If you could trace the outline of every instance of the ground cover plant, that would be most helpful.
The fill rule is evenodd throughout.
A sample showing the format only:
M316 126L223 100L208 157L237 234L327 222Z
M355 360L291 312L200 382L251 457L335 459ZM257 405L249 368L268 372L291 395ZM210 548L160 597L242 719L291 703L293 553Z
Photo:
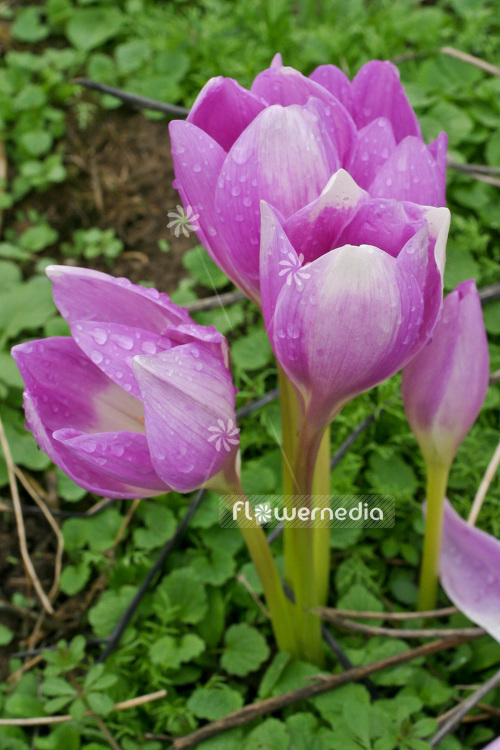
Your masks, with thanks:
M6 47L0 75L0 115L4 140L0 296L2 423L18 477L29 550L47 599L44 603L22 568L6 463L0 464L2 526L0 535L2 664L0 747L76 748L81 747L163 748L199 727L252 703L310 685L319 668L313 656L294 658L276 650L261 584L238 529L220 528L218 496L209 491L200 498L179 546L164 555L194 498L173 492L148 500L119 500L102 506L51 464L23 426L22 382L9 353L12 346L37 338L69 334L67 323L57 315L45 269L48 265L86 266L166 291L177 305L192 304L190 313L198 325L212 324L230 341L237 409L244 409L277 387L277 369L257 306L236 294L214 309L196 309L196 298L230 294L235 288L199 245L191 229L176 232L183 220L175 190L166 116L150 111L131 113L115 97L90 94L72 81L81 75L149 97L189 108L208 77L231 76L247 87L279 49L285 62L306 73L331 61L353 76L370 58L395 59L428 143L446 130L450 160L463 169L447 169L447 201L452 217L444 281L446 294L471 277L482 291L491 372L499 368L500 307L491 288L498 280L498 255L499 79L496 73L439 51L449 45L494 64L498 59L498 5L469 3L322 3L73 3L57 0L41 5L2 5L2 44ZM355 620L362 626L384 626L384 612L415 610L423 533L424 463L407 423L400 394L400 375L353 399L335 420L330 451L336 462L329 481L332 493L390 493L397 499L394 529L332 529L327 603L340 609L382 613L380 618ZM485 635L436 654L404 661L369 678L286 706L202 743L203 747L429 748L451 709L499 670L500 646ZM271 398L240 420L244 490L251 495L280 492L282 477L280 446L282 438L279 402ZM324 673L343 674L346 656L354 666L401 657L422 641L403 638L405 628L471 628L471 623L457 611L444 620L406 621L398 637L349 630L337 611L330 628L343 655L325 649ZM490 385L478 419L460 447L449 476L448 497L464 519L498 441L498 385ZM440 748L482 748L498 734L498 695L493 685L466 720L439 742ZM498 481L492 480L477 526L498 538ZM153 581L114 649L107 640L147 576ZM24 727L21 720L70 714L69 722ZM34 513L33 495L47 502L54 529ZM282 538L271 543L279 574L286 570ZM115 704L142 696L150 699L115 712ZM345 452L344 442L359 425L366 427ZM61 549L60 526L64 548L62 572L56 573ZM442 591L439 606L450 604Z

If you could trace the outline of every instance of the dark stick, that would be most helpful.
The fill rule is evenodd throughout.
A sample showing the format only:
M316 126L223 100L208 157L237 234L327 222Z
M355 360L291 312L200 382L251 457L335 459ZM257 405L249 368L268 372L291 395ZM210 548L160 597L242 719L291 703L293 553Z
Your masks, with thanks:
M482 303L499 298L500 296L500 283L497 283L478 290L478 293Z
M197 493L190 505L185 515L176 530L175 534L166 544L150 570L147 574L138 590L113 630L109 638L107 645L98 658L97 663L103 663L117 646L125 630L157 573L161 570L166 560L172 551L180 544L186 533L191 520L199 506L205 492L202 488Z
M445 737L457 727L462 720L469 712L473 708L486 696L488 692L496 687L500 684L500 670L487 681L487 682L458 705L454 712L443 724L439 729L430 742L431 747L436 747L441 741Z
M119 99L125 103L140 109L147 109L161 112L183 118L187 117L189 110L183 107L162 102L133 94L123 90L103 84L88 78L82 77L74 80L74 83L82 86L114 97Z
M370 675L399 665L420 657L425 657L443 650L451 648L472 639L468 638L444 638L384 659L334 675L320 675L317 682L292 691L245 706L244 708L205 726L188 735L174 740L173 745L174 750L186 750L213 736L217 735L231 728L245 725L257 718L329 691L346 684L360 680Z

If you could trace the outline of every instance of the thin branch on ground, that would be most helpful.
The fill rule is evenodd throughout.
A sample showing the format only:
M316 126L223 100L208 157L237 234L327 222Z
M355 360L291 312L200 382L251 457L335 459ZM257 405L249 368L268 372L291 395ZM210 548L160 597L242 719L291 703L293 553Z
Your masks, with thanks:
M383 612L365 611L320 607L315 610L318 615L327 620L331 616L339 618L356 619L373 619L389 621L405 621L415 619L428 619L442 617L446 617L457 613L458 609L454 606L445 608L420 612L416 611L406 612Z
M478 290L478 294L482 303L492 300L500 298L500 283L496 283L491 285L484 287Z
M495 76L500 76L500 68L471 54L465 53L452 47L446 46L440 48L440 52L444 54L470 64L483 70Z
M57 724L74 721L74 716L68 715L38 717L22 719L0 719L0 726L17 726L22 727L39 726ZM146 695L120 702L115 704L112 710L117 712L119 711L132 709L150 702L156 701L164 698L167 694L167 690L161 690ZM84 714L85 717L96 717L95 712L89 711Z
M381 660L334 675L329 674L319 675L314 683L295 690L245 706L244 708L205 726L188 735L174 740L173 745L174 750L185 750L194 747L203 741L235 727L246 725L255 719L332 690L346 684L359 681L368 676L402 664L417 658L425 657L456 646L473 639L471 636L466 638L447 638L438 640Z
M41 510L45 518L56 536L57 544L54 569L54 578L52 586L48 596L51 603L55 598L59 590L59 584L62 567L62 561L64 549L64 541L62 533L51 511L42 498L41 494L33 487L19 467L14 467L15 474L27 492Z
M467 522L469 525L474 526L476 522L483 503L491 483L495 475L500 464L500 442L496 448L477 491Z
M436 628L414 629L383 627L366 625L341 618L330 613L327 616L323 610L322 618L326 620L342 630L350 631L372 636L382 636L391 638L406 639L452 637L468 637L466 636L478 637L487 633L481 628L468 628L454 629Z
M476 705L480 703L487 694L493 689L500 685L500 670L457 706L450 717L447 718L434 736L430 741L431 748L437 747L439 743L459 725L463 719Z
M498 167L480 164L462 164L448 159L447 163L447 167L451 168L457 171L465 173L476 173L488 175L500 175L500 167Z
M0 443L6 464L18 532L20 551L26 571L46 612L52 615L54 614L54 610L43 588L35 570L28 551L24 521L19 493L14 468L14 464L2 421L0 416Z
M74 79L73 83L77 84L83 87L103 93L119 99L129 105L141 109L146 109L163 112L164 114L174 115L179 118L186 118L190 111L183 107L162 102L130 93L121 89L109 86L85 77Z

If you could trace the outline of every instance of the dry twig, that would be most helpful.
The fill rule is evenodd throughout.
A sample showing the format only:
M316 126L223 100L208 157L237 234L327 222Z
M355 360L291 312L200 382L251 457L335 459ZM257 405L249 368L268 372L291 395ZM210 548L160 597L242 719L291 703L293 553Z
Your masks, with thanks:
M343 619L335 615L331 612L326 613L324 609L320 616L327 621L344 630L356 632L372 636L382 636L392 638L404 639L423 638L458 637L466 636L478 637L486 633L482 628L470 628L452 629L436 628L412 629L371 626Z
M21 727L38 726L56 724L68 722L74 720L73 716L69 715L52 716L36 717L24 719L0 719L0 726L17 726ZM112 710L119 711L135 708L144 704L158 700L166 696L167 690L161 690L149 694L117 703ZM84 716L95 717L95 712L89 711Z
M7 468L9 483L12 497L19 539L20 551L26 571L35 589L46 612L50 614L54 614L54 610L44 591L33 565L27 547L26 535L21 505L14 468L14 464L5 432L2 421L0 416L0 442Z
M476 522L483 503L490 485L500 464L500 442L496 448L494 453L489 463L483 478L480 484L473 503L467 522L469 525L474 526Z
M188 735L174 740L173 745L174 750L186 750L213 736L217 735L229 729L247 724L257 718L310 698L349 683L358 681L367 676L399 665L414 659L427 656L471 640L474 636L455 638L444 638L373 663L334 675L321 675L316 682L293 691L245 706L244 708L205 726Z

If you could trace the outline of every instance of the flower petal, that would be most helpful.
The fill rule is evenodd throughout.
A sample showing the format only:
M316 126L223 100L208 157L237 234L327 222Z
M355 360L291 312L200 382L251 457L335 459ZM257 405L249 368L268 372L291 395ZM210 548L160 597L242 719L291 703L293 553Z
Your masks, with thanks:
M209 80L198 95L186 120L201 129L217 142L226 152L232 145L243 131L266 105L260 98L241 86L238 82L233 79L220 76Z
M436 455L443 461L451 461L475 420L486 395L489 378L489 361L488 348L480 300L473 280L461 284L445 299L440 320L434 331L432 340L404 370L402 388L404 403L408 419L426 456L433 460Z
M134 371L141 390L145 413L146 433L155 470L168 485L181 492L188 492L204 484L227 465L235 461L239 440L234 432L234 421L235 391L230 374L220 359L205 347L193 344L186 344L154 356L139 356L134 359ZM215 433L219 439L212 439Z
M363 188L368 189L379 170L396 148L396 142L390 121L380 116L358 132L356 144L349 167L349 172L357 183Z
M409 102L403 86L399 79L399 72L395 65L387 61L374 60L365 64L356 75L352 83L352 91L354 99L354 119L358 128L362 128L378 117L386 117L391 123L398 143L407 136L416 136L421 139L421 133L418 120Z
M495 639L500 642L500 541L483 531L467 524L456 512L447 500L445 505L440 566L441 583L449 598L468 618L482 627Z
M318 429L327 425L338 410L357 394L372 387L396 372L401 366L419 330L423 305L422 294L416 279L406 270L399 267L396 260L380 249L370 246L346 246L331 251L306 267L309 277L300 284L283 285L279 295L273 322L273 345L278 361L303 397L309 419Z
M298 254L303 254L306 262L314 260L338 245L338 240L346 226L350 223L362 204L368 200L367 194L362 190L345 170L341 169L333 175L320 195L317 199L294 214L285 222L284 227L286 233Z
M71 327L73 339L92 362L115 383L133 396L140 400L140 391L134 376L132 366L133 357L140 354L152 354L169 349L172 345L171 341L165 336L139 328L114 323L104 322L75 321Z
M273 204L286 218L319 196L331 176L338 168L338 156L328 137L323 137L318 118L299 106L280 107L272 106L263 111L242 134L226 157L217 186L216 207L220 215L221 227L232 262L240 277L255 290L254 297L258 294L260 226L259 200L264 199Z
M93 434L85 434L73 429L60 429L53 433L54 442L61 444L60 449L72 454L75 460L89 469L105 475L106 479L111 478L123 484L130 486L133 496L137 495L138 487L147 490L147 495L167 492L171 490L157 475L153 467L146 435L137 433L124 431Z
M147 486L137 485L129 485L125 482L105 474L100 467L69 450L61 440L54 439L52 432L47 426L44 419L40 413L39 406L45 406L42 400L37 396L33 395L27 390L24 395L24 405L27 423L41 449L48 454L52 461L74 481L79 485L91 492L111 498L128 498L145 497L157 494L167 488L153 490Z
M82 320L119 323L148 329L159 333L166 325L189 322L187 311L171 302L167 294L133 284L125 278L116 278L107 274L89 269L66 266L56 266L52 265L47 267L46 272L53 283L53 294L55 302L62 316L70 323L76 320Z
M418 138L410 136L401 141L388 159L378 172L368 190L372 197L389 198L430 206L445 206L445 181L443 174L442 167L438 165L431 152L424 142Z
M176 186L185 207L191 206L194 212L198 215L196 235L211 257L230 279L248 294L244 279L240 278L231 262L228 250L221 236L219 222L215 207L215 194L217 182L226 155L221 146L202 130L191 123L182 121L172 121L169 126L176 179Z
M352 118L346 109L339 101L332 97L330 101L326 102L316 97L310 97L307 101L304 108L310 112L318 118L318 124L322 129L323 133L322 138L328 137L335 148L340 160L340 164L346 164L350 163L354 149L356 145L357 135L356 127Z
M337 100L341 102L348 112L352 114L354 107L354 102L350 80L336 65L329 64L319 66L310 74L309 78L322 86L330 92Z
M345 244L355 245L368 244L376 246L396 258L404 245L425 223L422 215L414 215L410 217L405 209L405 204L399 201L382 199L372 199L362 204L352 220L345 228L338 240L339 247Z
M270 68L266 69L257 75L251 86L251 92L258 97L266 101L268 105L278 104L282 106L287 106L295 104L304 105L310 96L314 96L327 102L332 99L332 95L323 86L308 78L292 67L274 64Z
M21 344L13 348L12 353L30 396L37 399L37 412L45 427L50 432L70 426L83 432L127 431L144 432L143 415L141 403L116 385L85 355L70 337L55 337Z

